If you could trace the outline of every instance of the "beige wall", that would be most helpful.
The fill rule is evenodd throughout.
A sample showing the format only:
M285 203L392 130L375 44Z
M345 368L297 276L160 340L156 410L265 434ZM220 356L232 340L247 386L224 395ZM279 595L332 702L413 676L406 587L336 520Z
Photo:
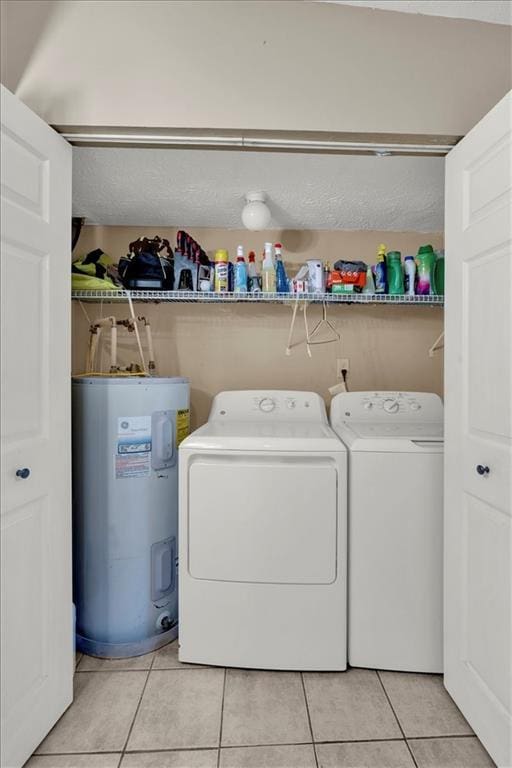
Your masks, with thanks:
M505 26L296 0L193 1L137 0L57 0L51 22L44 28L16 88L18 95L47 121L56 124L207 128L451 134L464 135L511 87L511 30ZM35 22L30 3L4 0L18 19L16 35L13 19L5 28L2 42L6 61L17 58L22 29L30 30Z
M180 375L190 377L192 392L192 425L197 426L206 420L213 395L222 389L275 388L314 390L330 401L328 387L336 383L336 358L347 357L350 362L349 385L353 390L390 389L442 392L442 353L430 359L427 351L442 329L443 309L430 307L356 306L329 307L329 317L342 335L342 343L314 347L312 360L307 357L303 343L295 347L290 358L284 354L292 309L282 305L255 306L245 305L137 304L136 311L150 318L154 334L159 373L166 376ZM430 242L436 247L442 247L442 234L337 231L333 232L271 232L252 234L246 231L191 229L190 233L209 251L226 246L233 256L239 243L259 251L265 239L282 240L286 250L287 265L291 271L309 255L332 261L341 257L374 261L377 245L382 242L405 253L415 253L420 244ZM126 251L128 243L140 234L156 234L153 230L137 228L86 226L75 251L75 257L99 245L116 259ZM87 321L78 303L73 304L73 372L83 372L87 340ZM92 319L112 312L112 305L86 304L84 308ZM122 341L121 348L125 360L137 358L133 344L129 348ZM300 315L296 327L295 342L304 342L303 322ZM312 325L319 316L320 309L314 306L307 312ZM115 306L116 317L128 317L127 305ZM175 228L157 232L175 242Z

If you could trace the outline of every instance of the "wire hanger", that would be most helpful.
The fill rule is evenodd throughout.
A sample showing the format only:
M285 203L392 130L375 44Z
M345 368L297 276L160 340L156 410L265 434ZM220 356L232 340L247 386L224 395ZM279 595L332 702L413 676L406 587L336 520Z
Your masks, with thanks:
M312 358L312 355L310 347L314 345L320 345L338 342L341 342L341 336L327 317L327 305L325 301L321 304L323 305L322 317L310 333L307 320L307 315L306 304L304 307L304 319L306 335L306 347L308 356ZM325 327L332 338L328 338L319 340L313 340L313 337L320 333Z
M433 358L436 352L444 348L444 337L445 331L444 333L444 329L440 334L436 340L428 350L428 354L430 358Z

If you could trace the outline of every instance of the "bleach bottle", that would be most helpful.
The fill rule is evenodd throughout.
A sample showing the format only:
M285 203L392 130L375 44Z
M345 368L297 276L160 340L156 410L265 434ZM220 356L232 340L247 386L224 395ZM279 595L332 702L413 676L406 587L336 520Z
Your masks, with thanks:
M234 274L234 293L247 293L248 287L248 280L247 269L244 257L244 250L242 245L237 246L237 255Z

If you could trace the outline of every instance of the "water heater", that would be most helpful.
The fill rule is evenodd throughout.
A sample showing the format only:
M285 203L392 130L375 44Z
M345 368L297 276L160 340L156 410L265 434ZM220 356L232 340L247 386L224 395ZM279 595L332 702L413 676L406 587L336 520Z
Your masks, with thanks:
M184 378L82 377L73 380L73 521L74 545L74 596L77 626L77 649L90 655L117 658L143 654L162 646L177 636L178 604L177 578L178 504L178 445L189 432L189 382Z

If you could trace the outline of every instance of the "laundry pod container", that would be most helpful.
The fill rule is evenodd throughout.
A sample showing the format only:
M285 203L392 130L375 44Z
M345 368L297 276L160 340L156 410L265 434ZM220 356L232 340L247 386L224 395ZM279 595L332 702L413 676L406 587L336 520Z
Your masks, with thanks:
M178 606L177 573L178 511L178 445L189 432L189 382L184 378L80 377L73 380L73 521L74 543L74 598L77 616L77 649L90 655L115 658L140 655L160 647L177 636Z

